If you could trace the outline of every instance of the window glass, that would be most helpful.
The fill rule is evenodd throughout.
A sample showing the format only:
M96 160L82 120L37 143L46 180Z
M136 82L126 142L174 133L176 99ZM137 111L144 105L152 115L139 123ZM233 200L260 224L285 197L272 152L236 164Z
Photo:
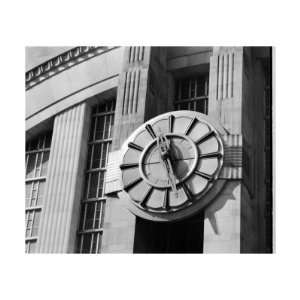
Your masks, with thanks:
M101 241L102 235L105 203L104 194L104 188L105 170L108 158L108 154L110 150L114 117L115 101L110 101L103 104L95 106L92 110L92 115L87 163L85 186L85 192L82 200L81 211L81 215L79 225L77 245L79 253L99 253L101 250Z
M176 89L177 93L175 105L175 110L188 110L197 111L206 114L208 113L208 76L198 76L200 77L195 77L182 79L177 81L177 85Z
M36 157L36 153L33 153L29 154L27 165L26 173L26 177L29 178L33 177L35 165Z
M25 203L25 249L26 253L30 253L35 252L36 243L38 238L38 230L40 222L41 211L43 202L44 193L46 177L50 152L51 138L52 133L46 133L26 142L26 151L25 155L26 159Z
M48 162L50 153L50 151L45 151L43 155L43 160L41 170L41 176L46 176L46 171L48 166Z
M90 174L89 191L88 198L95 198L97 193L98 179L99 173L97 172L93 172L91 173Z

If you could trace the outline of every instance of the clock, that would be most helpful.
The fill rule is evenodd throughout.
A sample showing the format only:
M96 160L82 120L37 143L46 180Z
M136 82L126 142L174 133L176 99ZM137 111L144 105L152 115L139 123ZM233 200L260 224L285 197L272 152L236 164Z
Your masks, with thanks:
M120 166L122 177L123 188L128 197L131 210L136 214L145 218L165 221L177 219L181 216L186 216L199 210L212 201L216 192L210 192L217 184L219 175L223 164L224 150L222 138L219 132L206 115L197 112L187 111L174 111L156 117L148 121L137 129L128 139L123 146L123 158Z

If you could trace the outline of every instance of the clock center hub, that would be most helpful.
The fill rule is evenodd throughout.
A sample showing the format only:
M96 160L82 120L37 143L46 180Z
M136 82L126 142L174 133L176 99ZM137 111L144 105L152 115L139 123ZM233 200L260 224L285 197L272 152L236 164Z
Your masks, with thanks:
M193 172L196 167L198 159L198 149L192 140L186 136L178 134L167 133L163 137L161 136L154 140L145 148L141 156L140 163L140 172L144 180L145 180L152 186L158 188L165 188L172 187L172 182L177 185L188 178Z

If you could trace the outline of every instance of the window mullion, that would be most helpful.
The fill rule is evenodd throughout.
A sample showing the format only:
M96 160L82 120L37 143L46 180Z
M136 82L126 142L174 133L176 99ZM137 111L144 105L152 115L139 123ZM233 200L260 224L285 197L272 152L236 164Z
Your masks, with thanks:
M87 208L88 204L84 204L84 206L83 204L84 208L83 220L82 225L82 230L85 230L86 224L86 218Z
M28 165L29 158L29 154L26 154L26 158L25 169L25 176L26 176Z
M93 205L94 210L93 214L94 212L93 219L93 224L92 228L95 229L95 226L97 214L97 208L98 202L95 202Z
M38 177L41 177L42 173L42 169L44 156L44 151L42 151L41 154L40 166L39 171Z
M94 253L92 252L93 250L93 241L94 235L92 232L91 235L90 246L89 253Z
M98 122L98 117L95 117L94 129L91 130L94 130L93 134L93 138L92 141L93 143L96 139L96 134Z
M102 139L107 138L105 135L107 120L107 115L105 115L104 118L103 130L103 134Z
M29 236L32 237L33 226L34 222L35 214L35 210L34 210L32 211L31 212L32 216L31 221L30 232Z

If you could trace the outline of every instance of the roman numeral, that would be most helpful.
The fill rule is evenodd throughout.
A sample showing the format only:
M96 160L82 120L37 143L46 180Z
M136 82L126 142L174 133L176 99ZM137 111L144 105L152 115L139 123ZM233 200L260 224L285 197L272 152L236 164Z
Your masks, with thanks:
M121 171L122 170L130 168L138 167L139 164L137 163L126 163L128 164L124 163L126 164L121 164L120 167Z
M128 147L134 149L138 151L142 151L141 152L145 149L144 148L132 142L131 141L128 145Z
M197 157L202 158L211 158L216 157L218 158L222 156L223 155L219 152L211 152L213 153L201 154Z
M211 136L215 135L215 132L213 131L209 131L208 133L203 136L194 143L199 144L205 141L211 137Z
M193 197L191 192L187 186L186 183L182 183L182 187L189 201L193 201L192 200Z
M151 186L144 197L140 203L141 206L145 206L151 195L154 188Z
M140 177L136 179L125 186L124 185L124 190L127 191L128 191L135 186L141 181L142 181L142 178Z
M186 135L190 134L189 133L198 121L197 118L194 117L189 124L184 134Z
M175 119L173 115L171 114L168 119L169 123L169 132L173 132L174 120Z
M165 192L163 204L163 209L168 210L169 206L169 193L167 188L165 191Z
M195 170L194 173L200 176L209 181L211 181L213 178L214 177L210 175L197 170Z
M146 129L153 139L155 139L157 137L151 125L149 124L148 123L145 127Z

